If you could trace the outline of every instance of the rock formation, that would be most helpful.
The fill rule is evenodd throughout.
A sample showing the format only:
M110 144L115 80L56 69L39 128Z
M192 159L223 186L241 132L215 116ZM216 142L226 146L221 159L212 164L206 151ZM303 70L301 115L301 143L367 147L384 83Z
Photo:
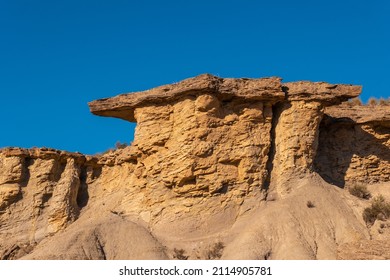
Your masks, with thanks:
M319 126L325 106L338 104L360 94L361 86L333 85L325 83L299 82L282 84L280 78L256 79L223 79L208 75L201 76L168 86L159 87L148 91L122 95L112 98L98 100L90 103L92 113L103 116L109 116L137 122L132 159L140 158L141 163L137 165L135 172L146 175L144 185L163 184L180 194L199 195L230 191L236 196L244 196L256 189L266 189L267 177L272 176L271 181L280 194L284 193L287 184L282 183L293 175L312 171L318 144Z
M92 113L101 116L114 117L137 123L134 140L130 146L98 156L87 156L48 149L33 149L7 148L0 151L0 241L0 258L5 259L27 258L40 259L153 259L178 258L175 249L184 248L188 258L208 258L210 249L216 244L224 244L220 255L226 259L317 259L354 258L348 252L363 242L370 244L375 226L368 229L360 214L367 203L351 196L345 189L357 181L370 184L371 191L386 194L390 177L390 111L387 105L376 108L348 105L343 102L360 94L361 86L306 82L281 83L281 78L245 79L225 79L209 75L202 75L181 82L144 91L94 101L89 104ZM386 237L390 232L385 226L381 242L390 241ZM375 258L362 252L358 258Z
M85 189L94 179L99 170L96 158L75 153L70 153L49 149L33 149L7 148L0 151L0 222L1 226L0 233L1 239L10 243L15 243L21 248L28 248L37 243L47 236L57 232L76 220L85 201Z
M326 109L326 116L323 121L320 128L320 146L316 162L317 170L325 180L340 187L357 182L367 183L388 182L390 178L390 106L378 106L374 107L366 106L350 106L345 105L337 107L330 107Z

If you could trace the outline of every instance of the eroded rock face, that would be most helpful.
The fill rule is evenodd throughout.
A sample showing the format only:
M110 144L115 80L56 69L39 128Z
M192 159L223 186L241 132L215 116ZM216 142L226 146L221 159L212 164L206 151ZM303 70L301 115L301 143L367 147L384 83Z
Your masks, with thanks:
M270 135L272 116L271 105L260 102L230 101L221 104L217 97L206 94L191 98L187 97L167 106L148 106L135 109L135 117L139 123L133 145L138 149L140 156L138 163L134 171L137 177L137 183L153 188L166 187L181 195L197 196L210 195L217 193L233 192L236 196L243 196L255 189L260 190L267 176L266 166L270 145Z
M389 182L389 109L377 107L374 115L369 107L333 106L360 94L361 87L356 86L306 82L282 83L280 78L253 79L224 79L208 75L202 75L175 84L163 86L143 92L127 94L91 102L90 107L93 114L115 117L137 123L134 140L131 146L94 157L48 149L0 149L0 259L123 259L210 258L210 251L217 244L223 244L219 257L226 259L324 259L349 258L356 245L374 236L365 225L360 212L367 203L350 196L343 188L336 188L354 180L365 182ZM186 249L183 256L177 256L177 249ZM368 257L365 251L359 258Z
M386 182L390 180L390 106L379 106L375 107L363 106L352 106L344 105L336 107L330 107L325 110L326 116L320 127L320 144L318 154L315 160L316 169L323 178L329 182L342 187L356 183L369 183Z
M24 159L16 156L7 157L1 158L0 163L0 168L1 172L0 176L0 183L1 187L0 192L0 209L4 209L17 200L21 195L21 186L22 182L26 180L27 175L24 168L23 160Z
M111 116L137 122L135 137L133 146L127 150L129 160L138 161L134 171L136 178L135 183L147 187L155 188L160 186L169 188L179 195L204 196L227 192L234 196L246 196L254 190L259 192L267 189L272 181L271 188L280 194L289 190L283 187L285 179L289 178L291 174L300 174L311 170L318 146L318 128L323 115L324 107L331 104L337 104L360 93L361 88L356 86L303 82L281 84L279 78L257 79L223 79L208 75L203 75L175 84L156 88L148 91L121 95L111 98L99 100L89 103L92 113L103 116Z
M80 207L84 202L83 193L86 185L94 179L91 169L98 169L97 159L90 157L86 157L80 154L63 152L51 149L28 149L11 148L0 150L0 168L1 172L0 189L0 238L5 241L0 246L0 251L10 251L7 244L11 244L16 248L9 253L9 257L16 255L20 256L22 248L32 248L45 237L53 234L64 228L77 219Z

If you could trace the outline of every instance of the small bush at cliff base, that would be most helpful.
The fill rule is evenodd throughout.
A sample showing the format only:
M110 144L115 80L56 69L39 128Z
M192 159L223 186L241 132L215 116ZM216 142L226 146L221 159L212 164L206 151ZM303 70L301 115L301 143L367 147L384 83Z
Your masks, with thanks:
M359 198L366 199L367 199L371 198L371 194L368 190L366 185L359 184L355 184L355 185L349 188L348 190L350 194L355 196Z
M185 250L181 249L174 248L174 251L173 258L180 260L187 260L189 256L186 256L185 254Z
M223 251L223 250L225 246L222 242L218 242L214 244L212 248L211 247L207 254L207 258L211 260L220 259L222 255Z
M364 209L363 214L363 218L365 222L369 225L370 225L374 224L377 219L385 220L386 219L390 217L390 203L386 201L384 197L382 195L378 195L380 196L374 197L370 207Z

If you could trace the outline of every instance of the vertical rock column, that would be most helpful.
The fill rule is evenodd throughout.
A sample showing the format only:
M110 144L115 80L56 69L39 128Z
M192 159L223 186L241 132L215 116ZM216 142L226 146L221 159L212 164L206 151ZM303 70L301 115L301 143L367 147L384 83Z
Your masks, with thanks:
M80 164L76 162L76 160L72 158L67 159L65 168L61 175L61 177L57 183L53 191L51 205L48 219L49 229L49 233L54 233L66 227L70 223L77 219L79 212L79 208L77 204L77 196L80 185L80 170L81 172Z
M292 172L301 173L312 169L313 160L318 146L318 127L323 115L323 106L318 102L313 102L298 101L283 103L282 110L275 131L275 142L277 150L275 158L275 163L278 166L283 166L286 173Z
M275 153L271 178L271 186L276 187L276 191L281 195L288 193L290 189L294 187L287 183L288 179L297 176L301 176L312 170L313 162L317 150L318 140L319 125L323 115L323 106L318 102L292 101L294 102L284 102L276 111L277 123L275 129Z
M24 158L15 156L8 157L0 156L0 213L8 206L18 199L18 196L20 196L21 190L21 183L23 179L23 168Z
M324 113L324 107L338 104L352 97L356 97L361 92L361 87L357 86L343 85L332 85L325 83L301 82L285 83L286 100L278 105L275 110L274 133L274 155L270 191L278 195L283 196L289 193L294 186L288 182L291 178L302 177L313 170L313 165L317 150L319 135L319 126Z

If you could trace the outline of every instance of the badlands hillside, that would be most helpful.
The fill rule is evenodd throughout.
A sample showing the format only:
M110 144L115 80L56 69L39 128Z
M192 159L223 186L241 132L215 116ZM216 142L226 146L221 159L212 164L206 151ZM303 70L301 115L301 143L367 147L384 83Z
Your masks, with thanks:
M93 114L137 123L134 140L131 145L95 157L44 148L39 149L5 148L0 150L0 259L390 259L390 192L390 105L360 106L347 101L360 95L361 86L306 82L282 83L280 78L247 79L225 79L209 75L200 75L171 85L89 102L90 109Z

